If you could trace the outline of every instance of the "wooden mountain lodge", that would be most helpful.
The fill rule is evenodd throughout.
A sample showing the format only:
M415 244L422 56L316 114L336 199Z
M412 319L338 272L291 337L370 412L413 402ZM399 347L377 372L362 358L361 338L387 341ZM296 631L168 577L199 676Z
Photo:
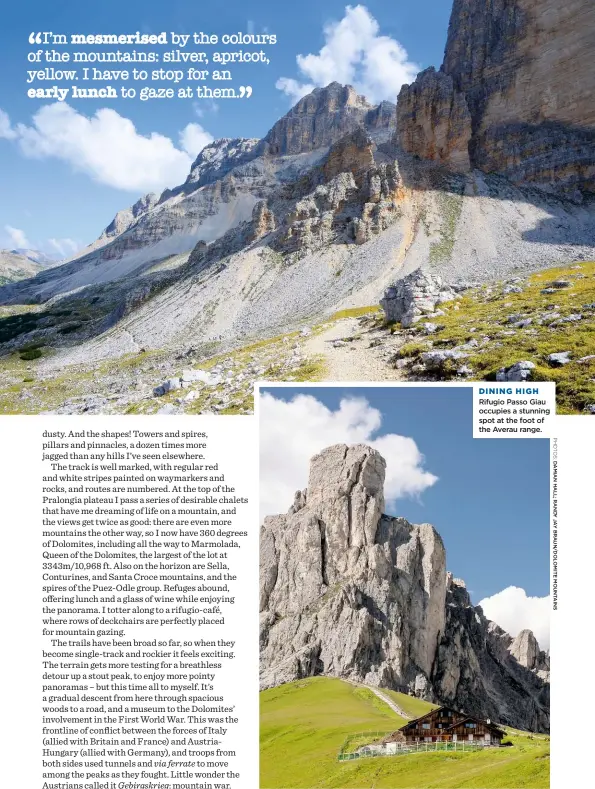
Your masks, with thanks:
M484 745L500 745L505 732L489 720L482 720L444 706L433 710L421 717L411 721L385 739L383 743L404 743L409 744L437 742L472 742Z

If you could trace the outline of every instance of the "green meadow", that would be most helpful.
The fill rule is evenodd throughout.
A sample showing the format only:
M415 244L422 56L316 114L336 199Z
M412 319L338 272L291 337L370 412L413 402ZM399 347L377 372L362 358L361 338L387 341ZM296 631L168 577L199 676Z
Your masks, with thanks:
M466 753L445 752L360 759L349 762L338 762L337 755L347 737L360 732L391 732L406 723L369 690L336 679L317 677L293 682L262 692L260 722L261 789L315 789L326 787L340 789L426 789L438 788L513 789L549 787L549 738L533 738L530 734L516 733L508 737L511 747ZM393 691L386 691L407 714L418 716L429 710L433 705Z

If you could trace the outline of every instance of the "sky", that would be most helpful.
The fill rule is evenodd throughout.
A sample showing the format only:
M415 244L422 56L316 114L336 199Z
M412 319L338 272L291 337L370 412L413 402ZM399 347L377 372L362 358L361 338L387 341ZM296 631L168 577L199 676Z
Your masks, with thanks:
M370 443L387 459L386 513L401 516L413 523L431 523L442 536L447 552L447 569L465 582L474 604L482 604L485 614L513 635L525 626L533 629L543 649L549 645L549 443L541 439L472 439L472 389L464 387L350 387L282 388L265 389L260 408L261 497L262 515L288 511L295 491L306 487L309 457L333 443Z
M32 247L64 258L96 238L118 210L127 207L147 191L160 191L183 181L199 149L215 137L261 137L306 91L331 81L350 82L375 102L384 99L395 101L400 85L413 79L419 69L441 64L452 0L371 0L361 5L329 0L302 0L296 5L270 0L227 0L223 15L220 4L182 0L84 3L67 0L52 4L23 0L5 8L0 36L0 168L3 186L0 195L0 248ZM192 32L276 34L277 45L266 48L270 63L233 65L233 86L250 85L253 90L250 99L220 101L188 99L141 101L137 99L71 99L62 102L28 97L27 70L49 67L68 68L67 64L29 63L28 53L38 48L29 45L29 34L41 31L66 34ZM69 86L72 82L36 81L35 87ZM131 68L126 65L100 64L101 68ZM217 47L231 51L243 48L239 46ZM172 85L158 82L156 88Z

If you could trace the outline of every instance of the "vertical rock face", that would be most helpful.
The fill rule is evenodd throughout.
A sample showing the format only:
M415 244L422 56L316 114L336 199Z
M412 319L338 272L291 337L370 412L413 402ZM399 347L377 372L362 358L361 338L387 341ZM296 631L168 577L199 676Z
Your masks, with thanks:
M329 181L341 173L350 172L355 176L359 175L374 166L373 144L371 139L362 127L358 127L355 131L343 137L331 147L322 167L325 181Z
M378 234L398 218L403 185L396 161L375 164L374 151L377 147L369 133L362 127L358 127L352 132L345 135L332 145L317 167L312 169L308 176L292 186L286 185L284 191L285 197L294 198L291 203L278 204L276 208L280 230L274 242L276 250L302 255L331 242L362 244Z
M333 242L362 244L388 227L399 216L399 203L402 193L402 179L395 161L376 164L374 158L375 143L364 127L358 127L333 144L317 166L304 178L292 186L287 184L284 190L286 202L275 205L277 224L279 231L273 243L278 251L302 255Z
M543 672L549 675L549 657L545 652L541 651L538 643L531 630L524 629L517 635L508 648L510 653L520 665L538 672Z
M472 606L463 583L447 575L445 548L439 535L430 524L412 525L404 519L383 515L385 462L377 451L365 445L334 445L312 458L307 490L298 492L287 514L266 517L261 532L261 685L268 687L309 675L324 674L406 691L433 701L444 701L512 725L546 729L548 724L546 681L529 666L525 647L511 647L513 639L484 617L481 609ZM527 635L519 641L529 643Z
M252 214L252 227L251 240L259 239L275 229L275 218L273 214L268 208L265 201L261 199L254 207Z
M384 101L376 107L372 106L349 85L344 86L334 82L323 88L316 89L311 93L299 100L291 110L273 126L264 139L266 149L270 155L298 154L330 145L359 126L365 126L371 129L386 128L394 124L394 105Z
M323 673L392 686L414 684L418 675L429 675L438 639L444 627L445 553L440 537L430 525L413 526L403 519L383 517L385 462L378 452L364 445L335 445L312 458L308 489L297 497L290 513L266 518L261 535L262 685L273 685L305 675Z
M595 46L595 4L590 0L570 0L561 4L555 0L454 0L442 70L443 77L452 79L452 88L440 77L429 78L427 72L421 73L413 85L404 87L399 97L404 106L399 112L398 135L403 148L423 158L436 159L459 170L462 159L438 154L448 126L449 106L456 107L454 128L467 128L470 165L485 171L501 173L517 183L528 182L554 187L573 194L576 190L595 191L595 73L588 65ZM435 135L426 133L430 117L437 119ZM470 123L465 119L463 103L468 107ZM415 133L421 128L424 132L416 143Z
M404 86L399 95L397 106L397 126L400 131L400 143L405 150L421 158L430 159L447 166L454 171L465 172L470 169L469 150L469 142L471 138L471 117L464 94L455 89L453 79L442 72L437 72L433 67L422 72L412 86Z
M530 630L522 630L515 638L509 649L511 653L520 664L528 668L533 668L535 665L540 652L538 643L533 634Z
M514 639L497 625L484 617L481 607L473 606L463 581L448 576L447 583L446 606L446 626L438 647L431 679L433 690L439 700L496 721L532 731L549 731L549 670L542 672L536 664L528 665L521 650L514 651L516 641L526 642L528 638L520 634ZM537 643L531 631L524 631L533 642ZM545 658L546 653L538 653Z

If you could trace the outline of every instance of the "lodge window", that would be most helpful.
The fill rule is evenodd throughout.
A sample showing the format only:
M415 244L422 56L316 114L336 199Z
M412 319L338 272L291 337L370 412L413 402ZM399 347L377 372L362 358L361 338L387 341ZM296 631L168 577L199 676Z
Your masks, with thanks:
M422 723L422 728L425 729L430 729L431 727L432 726L428 723L424 723L423 725Z
M468 728L476 728L476 724L475 723L471 723L467 722L466 724L465 722L465 727Z

